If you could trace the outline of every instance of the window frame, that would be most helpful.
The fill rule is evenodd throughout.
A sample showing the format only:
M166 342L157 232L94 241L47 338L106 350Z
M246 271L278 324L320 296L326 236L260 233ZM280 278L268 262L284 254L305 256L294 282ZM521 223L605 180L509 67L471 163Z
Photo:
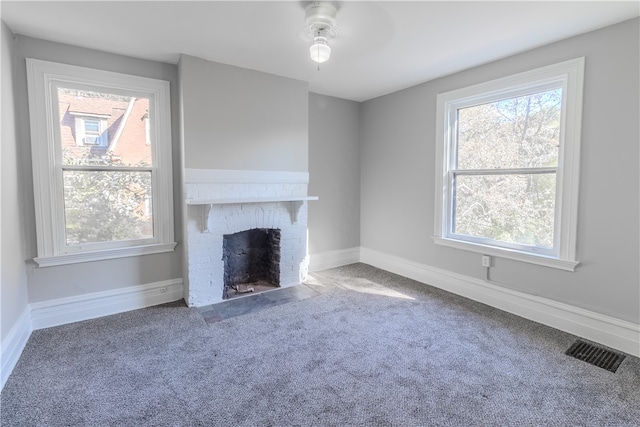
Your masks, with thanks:
M435 244L574 272L579 262L576 255L580 161L580 147L584 68L585 58L581 57L479 84L438 94L437 98L436 131L435 198L434 233L433 240ZM562 110L558 164L556 170L556 198L554 228L554 248L550 250L522 245L507 244L501 245L494 240L478 238L464 238L452 232L453 220L453 184L452 177L457 146L457 113L458 109L538 92L556 87L562 87Z
M143 255L173 251L176 245L174 238L170 97L170 87L167 81L53 62L27 58L27 70L36 227L37 255L33 260L41 267ZM65 235L64 203L59 114L59 107L57 103L57 87L78 87L139 97L149 97L150 111L155 112L157 119L151 124L151 136L155 143L152 147L153 163L151 167L153 223L154 234L152 238L67 245Z

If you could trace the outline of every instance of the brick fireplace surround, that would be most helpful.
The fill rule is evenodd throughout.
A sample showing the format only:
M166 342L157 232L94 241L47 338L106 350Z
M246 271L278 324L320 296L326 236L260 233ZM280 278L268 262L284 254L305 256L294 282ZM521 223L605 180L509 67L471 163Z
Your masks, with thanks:
M243 171L187 169L185 174L186 222L186 250L187 272L185 299L190 307L198 307L223 301L224 276L223 247L223 236L256 228L279 229L281 233L280 246L280 288L298 284L307 277L309 258L307 252L307 202L318 198L307 196L308 172Z

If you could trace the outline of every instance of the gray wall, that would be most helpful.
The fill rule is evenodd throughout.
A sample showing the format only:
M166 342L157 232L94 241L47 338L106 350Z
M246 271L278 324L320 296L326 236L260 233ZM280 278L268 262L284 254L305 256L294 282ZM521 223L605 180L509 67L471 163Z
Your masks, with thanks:
M352 248L360 246L360 180L359 145L360 103L311 93L309 97L309 171L310 175L309 194L313 196L319 196L319 200L309 202L308 228L309 232L309 253L313 254L327 251Z
M578 257L581 263L574 273L502 259L496 259L491 278L512 288L639 324L640 303L639 250L639 114L639 20L636 19L556 43L366 102L362 105L361 170L361 242L362 246L428 265L479 278L485 277L479 254L434 245L432 241L434 214L435 115L437 94L542 66L582 56L586 57L583 117L578 239Z
M14 53L13 36L7 26L2 21L1 54L1 121L2 125L1 142L1 203L0 216L1 227L0 232L2 237L0 251L1 266L0 299L1 326L0 337L2 342L27 306L28 302L26 269L24 262L25 251L23 217L23 206L19 173L20 155L17 148L18 140L16 132L15 98L13 85Z
M575 274L497 258L491 277L512 288L634 322L639 322L639 192L638 19L553 44L360 104L308 93L306 83L183 56L180 65L182 93L178 91L178 67L19 36L14 46L16 59L12 70L10 33L3 25L2 60L2 338L27 303L24 261L36 255L25 61L25 56L169 80L172 86L176 239L181 242L181 163L190 168L310 171L309 193L322 199L309 205L310 253L318 253L360 245L421 263L480 278L485 274L478 254L434 245L431 239L433 229L436 94L583 55L586 59L578 254L581 264ZM177 252L48 268L26 267L29 301L34 302L181 277L181 244ZM179 104L184 115L185 156L181 158ZM15 71L15 97L11 92L11 71Z
M182 54L179 65L182 88L182 124L186 168L288 171L308 171L308 83L265 73L212 62Z
M18 144L22 159L21 179L24 190L22 196L26 202L25 217L27 236L26 259L29 260L36 256L35 226L30 141L29 114L27 100L26 57L34 58L165 80L171 83L174 195L181 195L180 176L181 172L179 136L177 67L173 65L143 60L21 36L16 37L16 91L18 126ZM176 239L179 243L176 252L44 268L36 268L31 261L27 268L29 297L30 302L36 302L158 281L181 277L181 203L174 202L174 221L176 225Z

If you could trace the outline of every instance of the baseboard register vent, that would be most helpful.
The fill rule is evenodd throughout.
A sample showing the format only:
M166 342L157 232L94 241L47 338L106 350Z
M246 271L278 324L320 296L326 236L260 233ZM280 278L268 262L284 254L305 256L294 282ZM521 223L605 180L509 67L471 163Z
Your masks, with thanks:
M566 354L573 357L609 371L615 373L619 366L625 358L625 355L601 348L585 342L578 340L567 350Z

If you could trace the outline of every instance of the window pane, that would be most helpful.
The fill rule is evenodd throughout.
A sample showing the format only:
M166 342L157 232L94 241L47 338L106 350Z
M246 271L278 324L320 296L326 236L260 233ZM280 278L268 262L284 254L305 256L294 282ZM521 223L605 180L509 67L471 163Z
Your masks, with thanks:
M528 168L533 167L556 167L558 161L562 91L560 88L525 96L512 98L458 110L457 168L462 169Z
M153 225L151 209L147 209L151 204L151 172L127 172L63 171L64 183L65 229L66 245L101 242L140 239L153 237Z
M63 164L70 165L152 166L151 144L147 139L146 125L149 119L149 98L136 98L107 93L63 88L58 88L58 97L60 120L60 136ZM85 136L91 138L100 137L100 141L85 145ZM100 135L100 124L102 120L104 131Z
M85 126L85 132L88 134L99 134L99 122L97 121L85 120L84 124Z
M455 197L453 233L511 243L547 248L553 248L556 177L555 173L543 174L513 175L458 175L454 182Z

